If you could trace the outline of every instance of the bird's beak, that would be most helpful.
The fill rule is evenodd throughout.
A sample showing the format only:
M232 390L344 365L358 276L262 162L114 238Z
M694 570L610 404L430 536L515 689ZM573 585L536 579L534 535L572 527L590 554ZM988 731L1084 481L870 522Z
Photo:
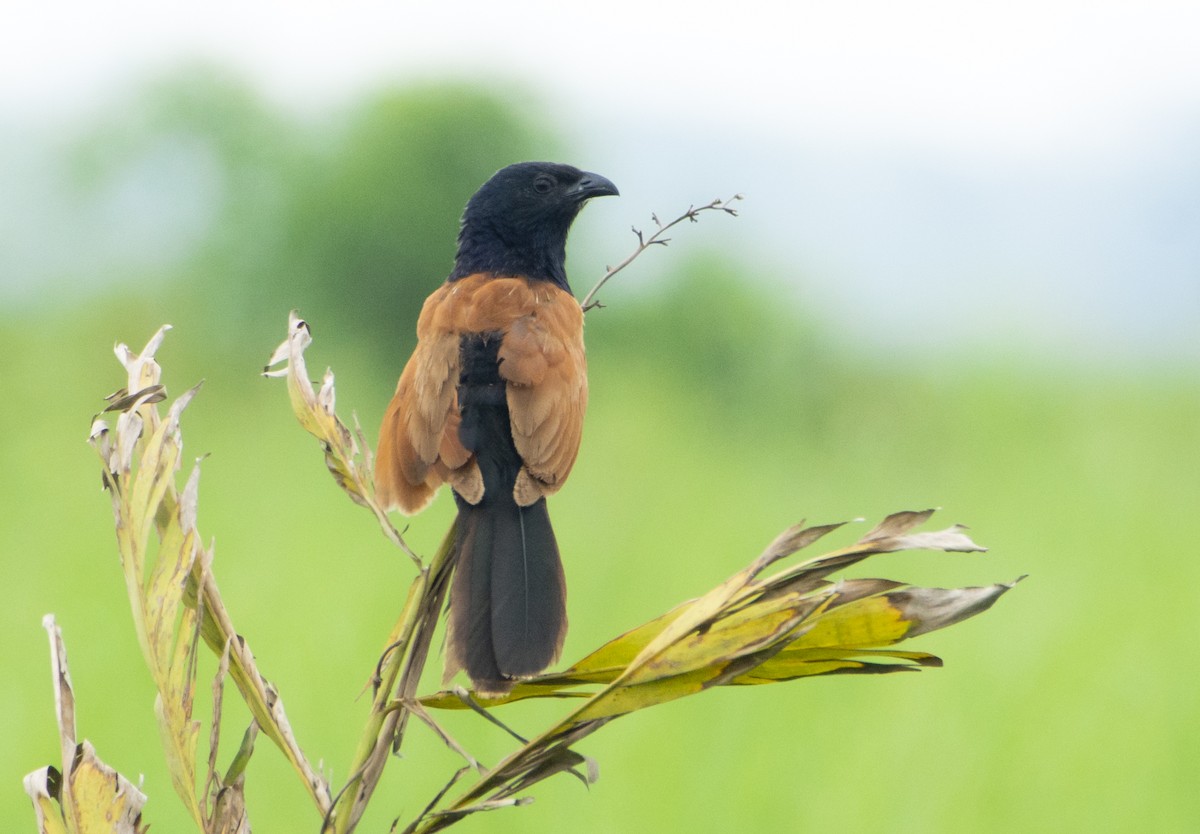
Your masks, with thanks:
M568 193L581 201L600 196L619 196L619 192L616 186L608 179L600 175L589 172L583 172L583 176L579 181Z

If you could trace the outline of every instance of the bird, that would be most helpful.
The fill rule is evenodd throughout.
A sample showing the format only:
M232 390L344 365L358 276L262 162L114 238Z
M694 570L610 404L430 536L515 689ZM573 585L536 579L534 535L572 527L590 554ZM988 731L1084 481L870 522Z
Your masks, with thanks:
M376 495L384 507L412 515L426 507L443 484L450 484L457 510L445 656L445 679L463 669L479 695L499 696L558 661L567 629L565 575L545 500L564 485L578 454L588 395L582 312L568 282L565 266L567 234L580 210L592 198L620 194L609 178L564 164L524 161L498 170L468 200L460 222L454 266L446 281L425 300L417 324L417 345L403 370L381 425L375 472Z

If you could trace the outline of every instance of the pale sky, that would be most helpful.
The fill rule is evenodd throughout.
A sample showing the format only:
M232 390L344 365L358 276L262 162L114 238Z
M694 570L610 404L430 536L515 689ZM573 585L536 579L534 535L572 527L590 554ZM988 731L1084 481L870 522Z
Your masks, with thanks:
M336 99L385 77L452 72L516 77L606 110L652 111L721 124L751 119L759 127L847 137L876 133L962 152L1053 153L1078 142L1116 141L1185 101L1200 102L1200 3L1171 0L1009 0L1003 3L941 2L648 2L624 0L584 4L555 2L345 2L321 4L285 2L17 2L6 0L0 31L0 103L7 112L78 102L148 67L168 66L188 55L203 55L244 68L275 93L293 102Z
M50 121L93 106L124 84L197 56L240 69L273 98L294 108L317 111L384 83L450 75L522 84L562 117L566 137L592 139L582 165L621 168L623 203L597 210L624 231L630 218L698 198L680 191L699 182L705 199L746 190L745 234L774 236L785 262L801 247L808 266L837 277L816 292L878 330L895 316L926 316L970 322L1011 304L1013 320L996 325L1062 340L1062 311L1084 305L1071 341L1107 346L1114 327L1128 327L1130 343L1159 341L1164 350L1200 356L1200 247L1179 224L1200 223L1193 189L1200 132L1200 1L1009 0L1003 3L940 2L630 2L339 2L19 2L4 0L0 12L0 122ZM903 305L907 296L932 298L933 308ZM981 271L1008 272L995 281L977 280ZM1164 322L1148 299L1162 299Z

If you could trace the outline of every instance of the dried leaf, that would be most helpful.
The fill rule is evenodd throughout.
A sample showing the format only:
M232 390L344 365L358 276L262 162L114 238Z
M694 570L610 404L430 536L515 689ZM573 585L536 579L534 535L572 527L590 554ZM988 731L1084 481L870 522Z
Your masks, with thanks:
M878 541L899 536L924 523L937 511L933 509L921 511L901 511L889 515L859 540L860 544Z
M335 379L332 370L327 368L323 378L322 384L317 396L317 402L326 413L332 416L335 414L336 397L335 390Z
M104 484L111 486L118 543L138 639L159 691L156 712L173 784L199 826L203 826L205 804L196 786L196 757L200 726L192 717L199 641L201 635L219 656L230 645L230 672L256 720L285 754L304 781L322 814L328 810L331 799L328 785L301 754L276 693L265 685L243 640L237 636L210 573L211 553L201 545L197 524L199 461L180 494L174 484L182 454L181 415L200 387L194 387L175 400L162 416L156 407L161 395L160 368L152 359L166 331L160 330L139 356L120 344L116 351L129 376L124 391L138 391L137 396L117 392L109 408L123 408L112 434L100 420L93 424L90 438L102 458Z
M218 669L212 683L212 716L209 726L208 757L206 767L204 795L210 797L218 790L223 783L217 771L217 757L219 746L225 681L229 671L229 648L227 644L220 657Z
M29 774L24 778L24 786L34 805L38 834L67 834L66 825L60 809L56 803L61 795L61 773L51 765Z
M210 824L206 830L212 834L250 834L251 829L245 805L244 778L240 776L231 784L222 786L217 792Z
M140 834L147 829L141 823L141 811L147 798L138 788L110 767L99 760L90 742L85 741L81 744L70 774L64 779L64 794L70 794L71 800L68 805L67 830L81 834Z
M324 452L326 465L338 485L354 502L371 510L385 535L411 559L419 570L424 568L421 559L412 551L392 524L383 508L375 501L371 456L362 452L354 435L335 413L336 396L333 372L327 368L319 392L315 391L305 363L304 352L313 342L308 324L293 311L289 314L288 337L273 351L263 376L286 378L290 400L295 416L303 428L320 442Z
M50 638L52 672L54 683L55 709L57 724L59 730L61 759L64 764L64 772L68 771L67 764L72 761L75 753L77 735L75 719L75 699L67 662L66 650L61 629L57 624L52 614L47 614L43 619L42 623Z
M156 698L154 707L166 760L174 788L199 826L203 825L203 813L196 790L195 769L195 758L200 728L199 723L183 717L184 708L190 713L190 703L183 708L175 705L164 706L169 703L160 693Z
M786 531L777 538L768 549L766 555L768 563L791 555L811 545L821 538L844 526L846 522L842 522L804 528L802 522Z
M61 744L62 772L48 766L25 777L25 788L33 802L40 832L47 834L71 833L140 834L145 830L141 823L141 810L146 800L145 795L125 778L99 760L90 742L77 743L74 709L75 699L70 679L62 633L51 614L42 619L50 639L56 710ZM53 807L56 799L60 808Z
M128 389L121 389L104 398L109 404L103 412L121 412L133 410L143 405L152 404L164 401L167 396L165 387L160 384L155 384L129 394Z
M955 589L925 588L911 588L889 595L890 602L901 612L902 617L912 623L908 636L913 637L951 625L987 610L1002 595L1013 588L1024 576L1010 582L986 586Z
M899 537L892 540L892 548L898 550L922 549L939 550L950 552L986 552L986 548L976 544L963 532L966 528L959 524L944 530Z
M915 667L936 667L942 664L940 658L928 653L873 649L852 650L844 648L796 648L788 647L763 663L729 681L733 685L755 685L781 682L806 677L845 673L883 673L913 671ZM901 663L876 663L872 659L897 660Z

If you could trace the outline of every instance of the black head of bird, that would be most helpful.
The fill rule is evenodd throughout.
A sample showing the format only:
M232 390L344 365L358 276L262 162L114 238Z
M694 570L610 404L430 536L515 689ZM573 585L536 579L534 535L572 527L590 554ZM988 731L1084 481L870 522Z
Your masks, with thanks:
M616 186L605 177L567 165L543 162L526 162L508 166L495 173L469 200L461 222L455 266L450 278L451 282L473 274L519 275L551 282L570 292L565 270L565 245L572 222L589 198L619 194Z

